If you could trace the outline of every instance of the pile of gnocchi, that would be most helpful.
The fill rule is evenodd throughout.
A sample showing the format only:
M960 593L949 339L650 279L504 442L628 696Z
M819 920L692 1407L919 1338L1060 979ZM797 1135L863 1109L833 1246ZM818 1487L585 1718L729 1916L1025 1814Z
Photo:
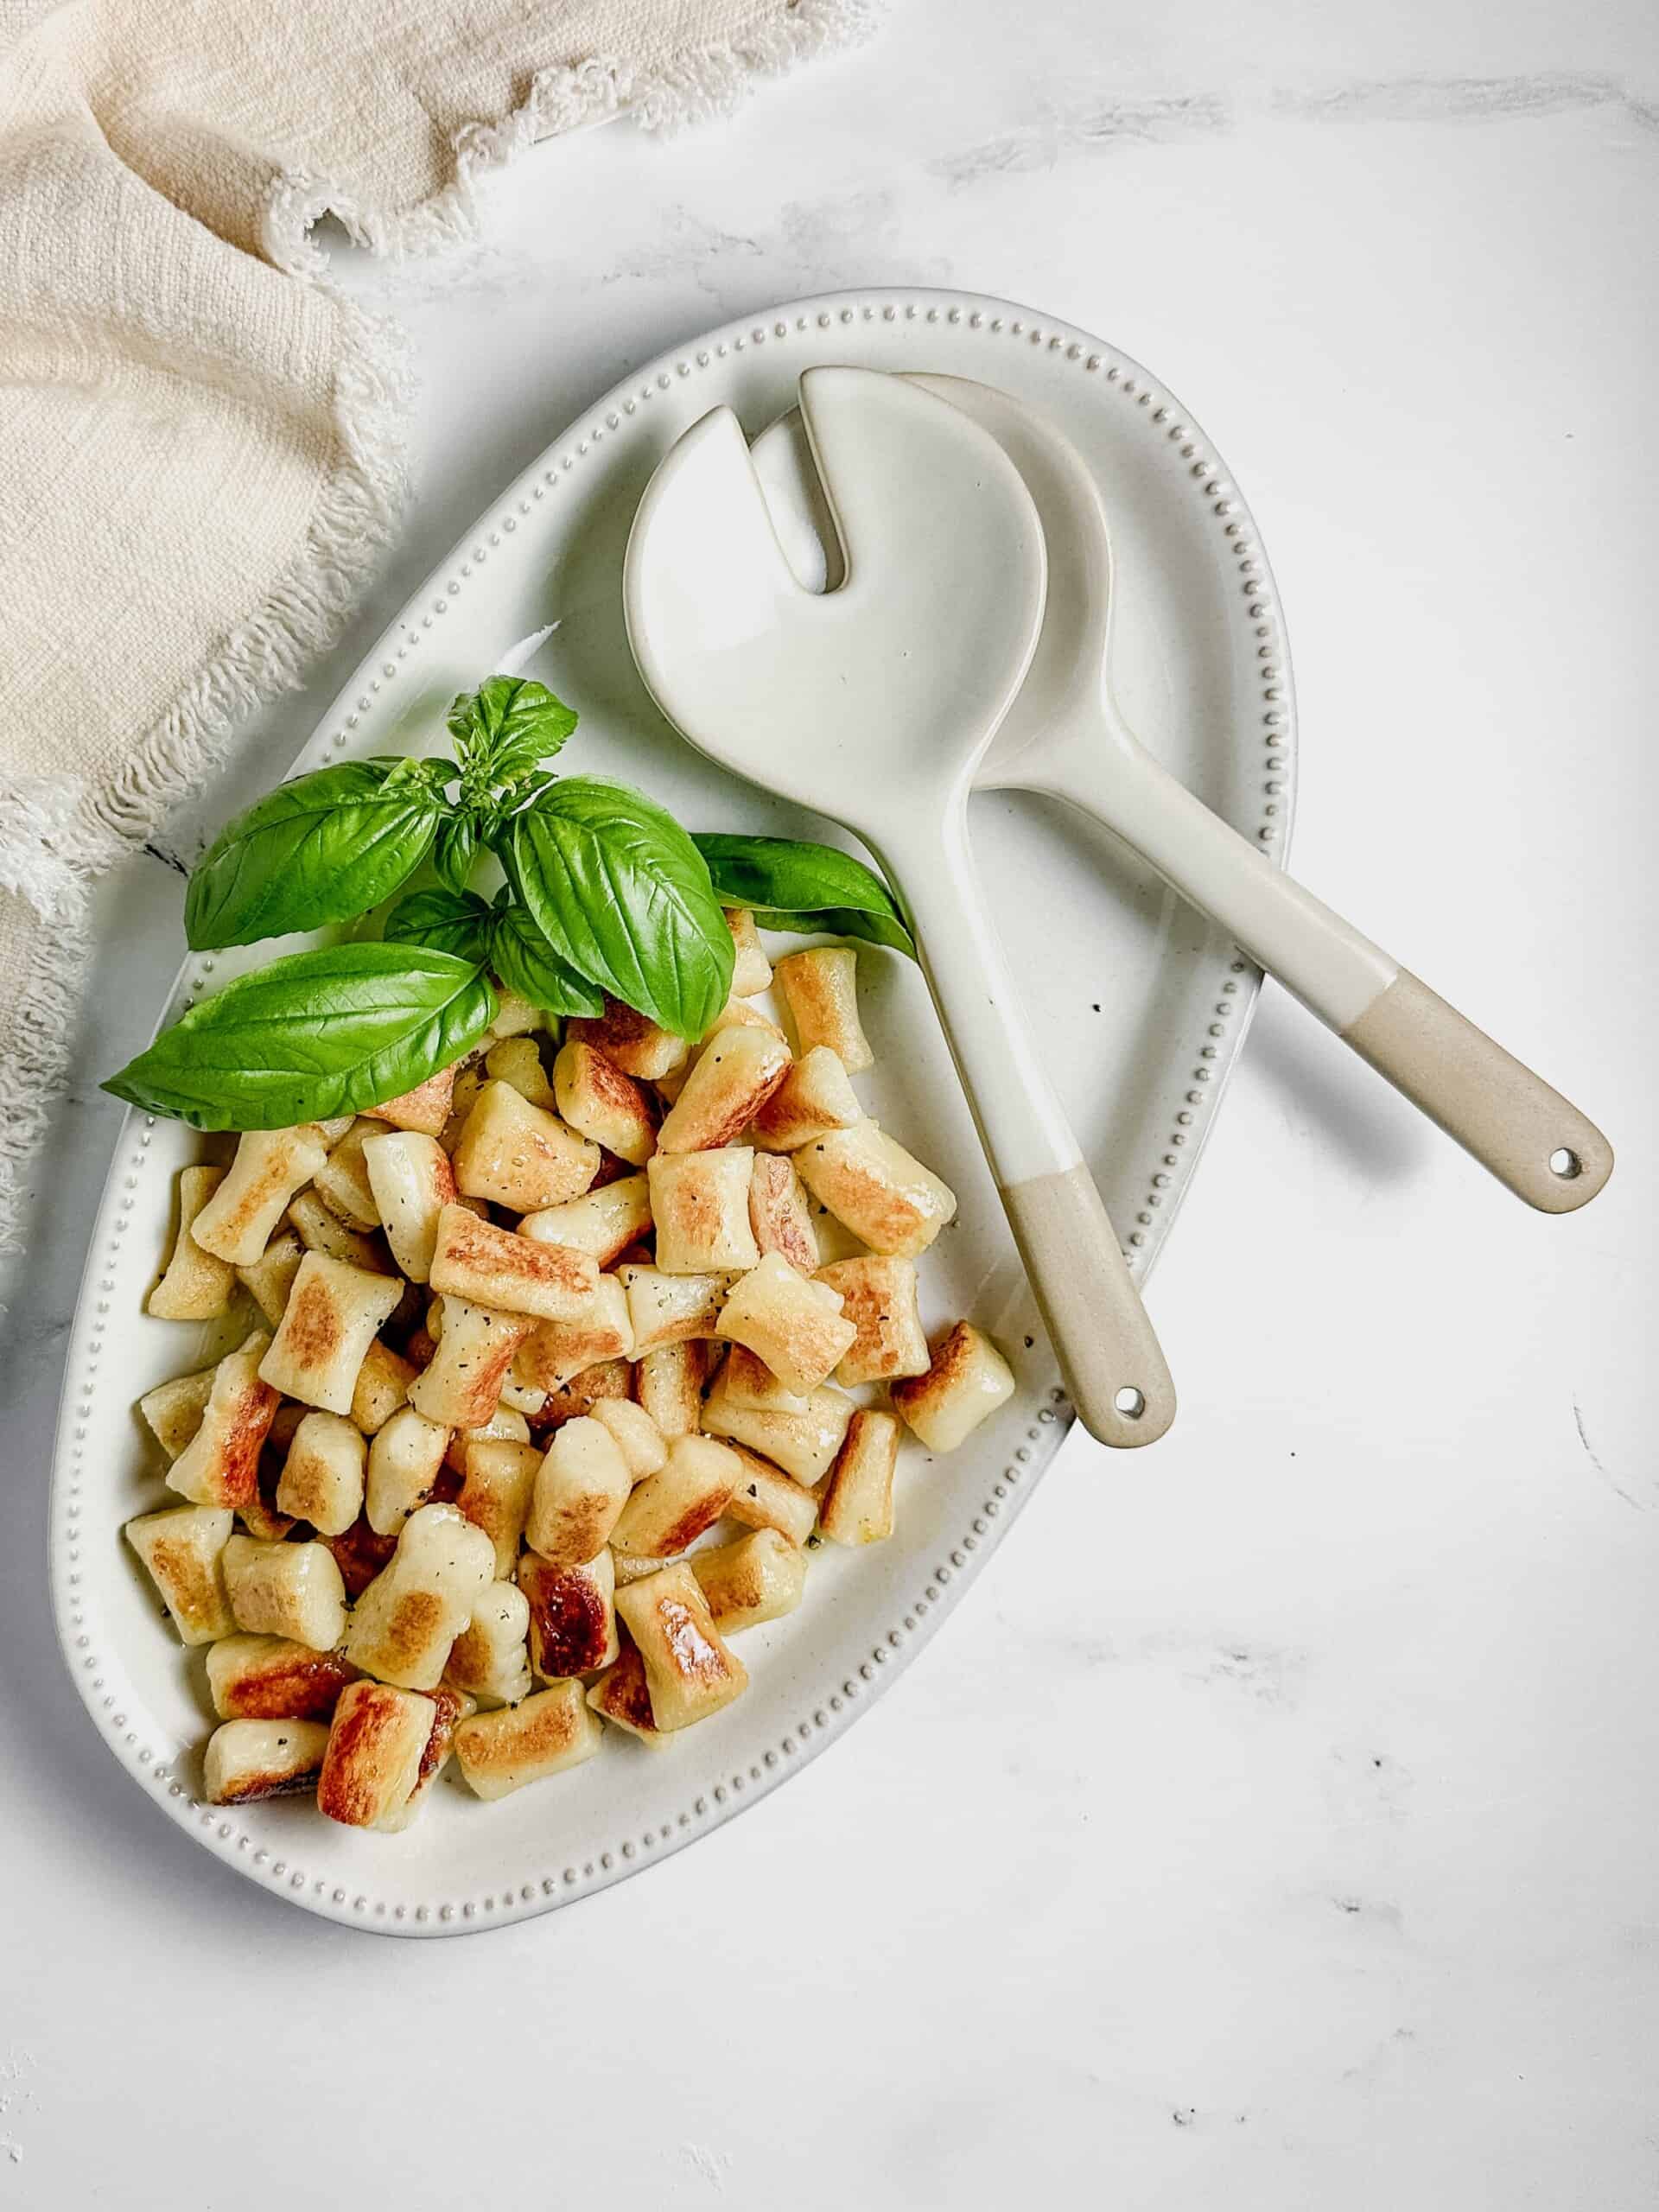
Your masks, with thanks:
M487 1047L362 1116L241 1136L231 1163L181 1171L177 1236L146 1309L159 1319L217 1321L250 1298L261 1324L216 1364L161 1385L139 1401L178 1500L125 1529L186 1645L206 1647L207 1689L218 1720L203 1754L203 1796L222 1806L305 1790L332 1821L378 1831L405 1828L450 1761L475 1795L491 1800L586 1761L609 1730L651 1746L725 1708L749 1681L732 1641L799 1605L813 1550L887 1539L904 1429L933 1453L951 1450L1014 1393L1014 1375L990 1338L965 1320L927 1341L918 1313L917 1263L957 1209L949 1187L863 1113L851 1080L874 1059L859 1018L855 951L823 945L770 963L750 914L734 911L734 992L715 1027L694 1047L616 1002L555 1038L533 1007L506 997ZM795 1039L756 1002L776 983Z

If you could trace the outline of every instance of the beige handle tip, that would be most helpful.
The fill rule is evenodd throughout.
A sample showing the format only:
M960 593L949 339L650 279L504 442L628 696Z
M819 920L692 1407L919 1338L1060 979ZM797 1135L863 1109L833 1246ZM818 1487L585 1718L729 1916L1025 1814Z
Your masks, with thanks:
M1403 969L1343 1035L1357 1052L1516 1194L1539 1211L1563 1214L1585 1205L1602 1190L1612 1172L1614 1154L1607 1138L1580 1110L1409 972Z
M1004 1203L1073 1404L1086 1429L1102 1443L1115 1448L1138 1448L1160 1439L1174 1418L1177 1400L1167 1365L1093 1180L1082 1163L1067 1171L1039 1177L1004 1190Z

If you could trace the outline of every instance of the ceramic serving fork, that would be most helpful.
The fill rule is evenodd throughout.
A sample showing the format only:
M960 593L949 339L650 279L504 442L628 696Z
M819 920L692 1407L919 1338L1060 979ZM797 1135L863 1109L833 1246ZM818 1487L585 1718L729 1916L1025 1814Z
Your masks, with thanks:
M1585 1205L1604 1187L1614 1163L1610 1142L1584 1114L1328 906L1284 873L1182 785L1141 744L1123 719L1111 690L1112 554L1107 518L1096 481L1071 445L1041 416L1009 395L969 379L921 375L910 379L962 410L992 435L1018 468L1036 506L1048 552L1049 578L1042 632L1023 684L974 772L975 788L1016 787L1057 796L1093 816L1151 864L1189 902L1229 930L1240 947L1518 1196L1541 1211L1563 1213ZM754 460L795 570L810 588L834 586L838 557L798 414L791 411L755 441Z
M1116 1446L1154 1441L1173 1418L1174 1389L1117 1239L1029 1035L972 866L964 813L975 769L1025 678L1043 621L1047 574L1043 535L1021 476L994 438L958 410L909 381L862 370L824 366L802 375L801 414L838 543L842 583L821 595L798 583L781 550L740 423L726 407L705 416L670 450L642 498L628 544L623 586L630 641L645 682L664 714L696 747L724 767L852 829L877 855L909 910L925 976L1076 1408L1092 1434Z

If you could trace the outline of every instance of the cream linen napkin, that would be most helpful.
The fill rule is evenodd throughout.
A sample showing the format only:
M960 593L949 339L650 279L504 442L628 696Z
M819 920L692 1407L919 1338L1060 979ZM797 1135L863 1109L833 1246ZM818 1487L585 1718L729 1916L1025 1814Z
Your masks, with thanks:
M865 29L872 0L0 0L0 1250L16 1246L22 1227L21 1173L61 1083L87 947L87 886L212 769L239 714L302 677L308 661L333 639L393 525L402 500L404 378L398 336L330 291L307 228L327 211L374 251L425 249L470 235L474 180L532 141L626 111L653 128L728 108L747 80Z

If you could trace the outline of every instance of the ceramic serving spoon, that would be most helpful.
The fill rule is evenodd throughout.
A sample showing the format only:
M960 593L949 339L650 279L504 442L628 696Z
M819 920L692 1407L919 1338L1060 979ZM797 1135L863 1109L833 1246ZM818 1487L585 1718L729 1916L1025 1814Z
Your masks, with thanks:
M822 596L798 583L779 543L740 423L727 407L707 414L670 450L642 498L627 546L623 588L630 641L643 678L664 714L696 747L726 768L852 829L880 858L912 917L921 961L1033 1287L1080 1418L1101 1441L1126 1447L1154 1441L1173 1418L1174 1389L1112 1227L1027 1032L970 861L965 804L974 771L1026 675L1044 617L1046 561L1041 528L1019 472L991 436L957 410L909 381L862 370L824 366L802 375L801 411L839 552L842 582Z
M1124 722L1111 693L1112 556L1107 518L1096 481L1070 443L1039 416L1009 395L971 380L925 375L906 378L960 409L992 435L1018 468L1036 505L1048 550L1048 587L1042 633L1023 685L974 772L976 788L1022 788L1059 797L1093 816L1147 861L1180 894L1228 930L1244 950L1517 1195L1542 1211L1566 1212L1585 1205L1606 1184L1614 1160L1608 1140L1580 1111L1224 823L1146 751ZM840 556L798 412L791 411L755 441L754 461L792 569L806 588L833 588Z

